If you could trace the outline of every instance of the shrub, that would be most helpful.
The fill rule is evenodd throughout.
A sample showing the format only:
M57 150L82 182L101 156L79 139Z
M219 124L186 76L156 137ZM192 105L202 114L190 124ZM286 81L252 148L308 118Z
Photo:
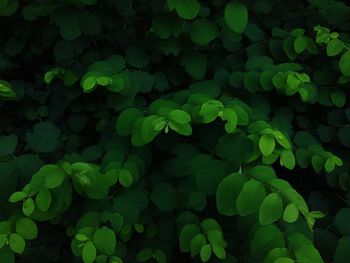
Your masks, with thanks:
M18 262L82 262L86 263L157 262L214 262L315 263L326 262L345 263L350 257L349 158L350 136L350 110L348 100L350 77L350 4L346 1L323 0L293 1L269 0L208 1L200 0L62 0L0 0L0 119L0 261L5 263Z

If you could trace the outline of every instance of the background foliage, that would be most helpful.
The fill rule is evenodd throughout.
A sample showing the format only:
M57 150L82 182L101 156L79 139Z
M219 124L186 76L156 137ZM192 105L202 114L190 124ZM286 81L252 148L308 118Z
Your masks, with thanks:
M296 1L266 0L213 1L195 0L64 0L0 0L0 258L1 262L114 262L201 262L314 263L325 262L346 263L350 257L349 157L350 137L350 110L348 100L350 76L350 6L347 1L320 0Z

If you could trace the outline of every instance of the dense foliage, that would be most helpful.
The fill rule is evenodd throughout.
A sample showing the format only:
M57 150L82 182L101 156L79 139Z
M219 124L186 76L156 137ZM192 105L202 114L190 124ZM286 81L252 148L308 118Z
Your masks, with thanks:
M349 187L350 109L348 101L350 78L350 5L348 1L322 0L211 0L27 0L0 0L0 262L79 262L90 263L169 262L346 263L350 257L350 195Z

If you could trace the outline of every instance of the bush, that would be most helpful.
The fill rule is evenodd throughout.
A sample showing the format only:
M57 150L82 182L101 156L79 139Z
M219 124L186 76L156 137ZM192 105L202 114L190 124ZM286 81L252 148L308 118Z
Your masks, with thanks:
M0 0L0 119L0 261L4 263L19 262L81 262L88 263L171 262L344 263L350 258L349 158L350 138L350 109L348 101L350 77L350 6L348 1L321 0L295 1L267 0L210 1L198 0L65 0Z

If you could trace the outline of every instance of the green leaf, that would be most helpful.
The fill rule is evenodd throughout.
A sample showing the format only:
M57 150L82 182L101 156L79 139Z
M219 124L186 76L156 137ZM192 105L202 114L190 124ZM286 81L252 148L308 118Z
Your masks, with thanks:
M258 180L260 180L264 182L267 182L271 180L276 178L276 174L273 168L268 166L260 165L256 165L258 166L255 166L251 169L248 172L249 175Z
M75 235L75 239L77 239L79 241L84 242L88 240L88 237L84 234L77 234Z
M295 190L293 189L289 183L284 180L279 179L275 178L277 179L273 179L268 182L271 186L277 190L286 198L291 202L293 202L297 207L299 211L303 213L307 213L308 211L308 207L305 201L301 195Z
M13 89L12 85L6 81L2 80L0 80L0 97L11 100L16 98L17 95L16 94ZM1 14L1 8L0 10L0 16Z
M292 150L285 149L281 151L280 158L280 164L288 169L292 170L295 166L295 157L292 151Z
M288 258L291 256L290 253L287 248L280 247L276 247L269 251L265 257L264 262L262 263L274 263L276 259L277 260L281 258Z
M158 249L156 249L154 253L154 257L157 262L158 263L166 263L167 261L166 255L162 250Z
M338 89L335 89L331 94L331 100L333 104L339 108L341 108L345 105L346 101L346 94L342 91Z
M139 262L144 262L150 260L153 256L153 250L149 248L145 248L145 249L140 250L136 257L136 260Z
M0 234L0 252L2 248L6 245L8 236L7 234Z
M48 210L52 202L52 196L50 191L45 189L37 193L35 200L35 203L38 209L44 212Z
M81 82L80 82L84 92L87 93L91 92L96 88L97 84L96 76L90 74L87 74L82 78Z
M327 45L327 55L330 56L335 56L339 54L343 51L344 47L344 42L338 39L332 39Z
M153 203L157 206L159 210L168 212L174 210L176 207L178 200L178 194L176 190L173 186L168 183L160 183L153 187L153 190L151 194L151 199Z
M258 228L254 234L250 244L251 250L252 255L253 255L258 258L263 258L266 254L269 251L274 248L278 248L285 247L285 241L284 234L274 225L269 225Z
M238 117L236 113L233 109L228 108L224 108L222 111L222 114L220 111L218 114L224 122L225 121L226 121L225 128L226 132L229 133L233 133L235 130L237 125L238 119Z
M26 218L22 218L16 221L16 232L24 238L24 239L31 240L36 238L38 234L38 230L36 225L35 222L30 219Z
M190 31L190 36L192 40L195 44L202 45L206 45L212 41L216 38L218 34L218 30L215 24L206 19L197 19L192 23Z
M26 199L23 203L22 208L23 213L27 216L30 216L33 212L35 208L35 206L34 202L32 198L30 198Z
M262 135L259 141L259 146L261 153L265 156L267 156L271 154L275 148L275 140L273 136L269 134L266 134Z
M99 251L104 254L109 255L113 255L115 251L116 247L116 237L114 232L110 229L106 227L102 227L95 230L93 238L94 243L98 251Z
M342 145L346 147L350 147L350 135L349 137L350 131L350 127L343 127L338 130L337 135L339 140L342 144Z
M64 172L60 167L53 165L47 165L41 169L42 173L45 173L45 179L44 186L48 189L53 189L59 187L63 182L66 177L65 173Z
M307 216L317 219L319 218L323 218L327 215L326 214L320 211L312 211L308 213Z
M26 138L29 147L35 151L37 152L44 153L50 153L56 150L58 146L58 139L60 135L60 130L51 122L40 122L34 126L33 131L32 133L27 133Z
M203 220L200 225L203 231L204 232L208 232L212 230L219 230L221 233L221 227L217 221L215 219L211 218L206 218L208 219ZM209 240L209 235L208 238Z
M206 243L206 239L205 235L200 233L201 234L198 234L194 237L193 238L190 243L190 248L191 256L192 258L199 254L201 250L201 249Z
M236 200L243 187L243 186L246 181L245 177L240 173L235 173L228 176L223 179L218 186L216 194L216 205L218 210L220 214L228 216L236 215L238 213L236 206Z
M274 134L275 138L280 145L286 149L291 149L292 146L291 145L290 141L288 139L282 132L278 131L274 131Z
M347 263L350 256L350 236L344 236L339 239L338 242L335 253L334 258L334 263Z
M179 134L186 136L188 136L192 134L192 128L190 124L188 123L180 123L173 121L169 121L168 124L169 128L173 130Z
M295 204L291 203L285 208L285 209L283 213L283 220L289 223L293 223L298 220L299 215L299 211Z
M86 242L82 250L82 258L84 262L85 263L93 263L95 261L96 257L96 248L93 242L91 241L87 241L89 242Z
M180 17L184 19L191 19L195 18L198 14L200 9L200 5L197 0L167 0L167 2L171 10L174 8L179 16Z
M335 217L334 223L333 223L341 234L345 236L345 235L349 235L350 237L350 225L346 224L350 218L350 208L346 207L347 208L343 208L338 211Z
M219 157L230 161L238 167L249 160L255 155L253 143L248 137L238 131L237 133L227 134L221 137L218 141L216 147L216 152Z
M197 211L202 211L205 207L207 204L206 196L202 193L198 191L199 192L192 192L189 198L188 204L189 208L190 208Z
M197 225L191 224L187 224L189 225L186 225L181 229L179 237L180 247L180 251L183 252L189 252L191 248L190 247L191 242L193 238L197 235L201 233L200 229Z
M301 53L307 48L308 44L308 38L304 36L299 36L295 38L294 42L294 46L295 52L299 54Z
M324 167L325 167L325 169L328 173L332 172L335 169L336 166L337 165L339 164L342 165L342 161L340 159L338 160L336 159L336 157L333 156L327 158L326 162L325 163ZM339 161L340 160L340 162L337 163L337 161Z
M298 262L303 263L322 263L324 262L321 257L319 253L314 246L310 240L306 238L303 234L299 233L292 233L288 238L289 243L294 252L296 258Z
M126 56L125 58L129 65L130 65L137 68L142 68L148 65L150 60L150 58L146 51L140 47L133 45L132 45L128 47L126 51Z
M248 12L247 8L244 4L236 2L232 2L228 4L227 4L225 8L224 17L226 22L230 29L231 29L235 32L240 34L243 33L248 23Z
M0 257L3 263L15 263L15 256L13 252L9 249L0 249Z
M200 257L202 262L208 262L211 257L212 253L212 249L210 245L208 244L207 244L203 246L202 247L200 251Z
M131 108L123 111L119 116L116 123L116 129L119 135L124 136L130 135L132 131L135 121L140 118L143 117L143 114L139 109L135 108Z
M14 203L21 201L27 197L27 193L23 192L16 192L12 194L9 198L9 202Z
M217 257L217 258L221 259L225 259L226 257L226 253L225 249L221 246L217 244L213 244L212 247L212 249L214 253Z
M122 169L118 174L119 181L121 185L127 188L131 186L133 182L133 177L129 170L125 169Z
M283 202L279 194L277 193L272 193L268 195L267 195L262 203L260 207L259 214L259 220L262 225L267 225L273 223L281 218L283 211Z
M272 263L294 263L295 261L293 259L289 258L280 258L276 260Z
M0 136L0 157L13 154L17 146L18 140L18 139L17 135L13 134L11 134L7 136Z
M22 254L25 248L25 241L21 235L15 233L11 233L9 236L8 243L9 241L9 245L12 251L18 254Z
M182 124L187 123L191 121L191 116L185 111L176 109L169 112L168 117L170 119L178 123Z
M152 141L160 132L155 129L155 125L160 121L163 120L163 117L160 117L156 115L151 115L147 117L146 117L142 123L141 132L141 136L144 142L144 143L148 143ZM134 128L137 129L139 128L135 126Z
M287 83L292 90L297 90L301 82L299 78L297 76L293 74L289 74L287 78Z
M192 78L196 80L200 80L204 78L207 70L207 57L196 50L195 52L188 53L183 56L182 60L182 64L185 68L185 70Z
M10 16L15 13L17 9L19 4L19 0L10 0L12 1L8 1L8 3L5 7L1 8L0 9L0 16Z
M346 51L341 57L339 61L339 66L341 73L345 76L350 76L350 51Z
M227 244L223 238L222 230L220 229L211 229L207 231L207 237L212 247L216 244L224 248L228 245Z
M254 179L252 179L247 182L244 185L242 190L238 196L236 202L237 209L240 215L243 216L255 213L257 212L266 195L265 187L258 181Z
M210 100L202 104L202 105L199 112L199 115L202 116L204 124L205 123L209 123L215 120L219 114L220 111L223 110L224 106L220 101L214 100Z

